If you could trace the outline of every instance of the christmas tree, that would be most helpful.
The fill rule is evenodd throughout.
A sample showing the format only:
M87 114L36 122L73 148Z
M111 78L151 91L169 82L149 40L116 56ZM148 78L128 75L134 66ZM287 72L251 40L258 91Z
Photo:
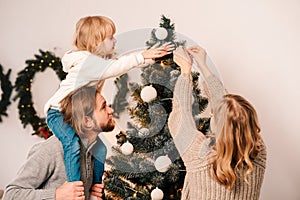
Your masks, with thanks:
M131 100L128 111L133 121L127 122L127 131L122 131L117 136L118 142L118 146L114 148L115 154L106 161L110 168L106 173L105 184L107 191L106 199L139 199L141 200L180 199L185 175L185 168L168 129L168 119L169 115L172 110L172 104L173 90L177 79L180 74L180 67L176 65L173 60L173 53L156 60L155 63L147 67L142 68L140 83L132 82L124 85L128 78L127 75L119 77L115 82L119 91L115 97L121 98L121 101L114 101L113 107L115 113L119 113L124 110L124 106L127 105L124 91L130 92ZM146 43L147 49L156 46L160 46L168 42L174 44L175 47L181 45L185 46L186 41L176 41L175 27L171 20L162 15L159 27L152 30L150 38ZM192 75L194 87L194 92L193 115L198 129L205 133L208 130L209 118L200 118L199 115L207 106L208 102L206 98L201 95L201 91L198 86L200 73L194 71Z

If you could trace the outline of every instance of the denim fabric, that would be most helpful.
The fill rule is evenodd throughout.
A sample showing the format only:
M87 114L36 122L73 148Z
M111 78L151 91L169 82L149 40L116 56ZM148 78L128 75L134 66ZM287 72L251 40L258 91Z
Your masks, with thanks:
M47 116L46 121L49 127L57 138L61 141L63 147L64 153L64 159L68 181L68 182L79 181L80 179L80 147L79 138L76 134L72 127L68 124L64 122L63 117L59 110L53 109L49 109ZM94 158L94 168L93 183L102 183L102 178L104 171L104 165L106 157L107 151L106 147L99 137L97 137L97 141L91 149L91 153Z
M97 141L93 147L92 146L91 152L94 158L94 176L93 183L102 183L102 178L104 171L104 165L107 153L107 149L105 145L99 137L97 137Z
M64 122L63 117L59 110L53 109L49 109L47 116L46 121L49 127L57 138L59 139L62 144L64 153L64 159L66 170L66 171L68 182L79 181L80 181L80 147L79 138L76 134L72 127L68 124Z

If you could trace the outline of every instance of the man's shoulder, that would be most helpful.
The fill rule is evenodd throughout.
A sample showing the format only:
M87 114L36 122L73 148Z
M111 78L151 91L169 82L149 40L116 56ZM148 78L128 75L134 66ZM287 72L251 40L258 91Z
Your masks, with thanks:
M28 156L29 157L37 152L48 152L52 154L54 154L56 152L62 152L62 145L60 141L59 141L57 137L53 136L52 136L47 139L47 140L39 142L33 145L30 150Z

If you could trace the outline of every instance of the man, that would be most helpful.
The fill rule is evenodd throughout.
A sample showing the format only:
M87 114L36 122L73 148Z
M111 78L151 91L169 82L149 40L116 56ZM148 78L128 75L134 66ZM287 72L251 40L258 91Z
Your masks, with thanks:
M97 139L100 131L113 131L115 124L112 115L112 109L106 104L106 100L95 87L89 86L84 86L71 93L62 100L61 104L64 120L71 125L81 138L80 159L81 181L73 182L67 182L66 173L64 164L62 144L54 135L45 141L34 146L29 153L28 159L19 172L17 176L7 187L4 195L3 200L19 199L38 200L42 199L49 200L82 200L89 199L91 195L95 196L100 200L102 196L104 184L96 184L92 185L93 173L93 158L91 150Z

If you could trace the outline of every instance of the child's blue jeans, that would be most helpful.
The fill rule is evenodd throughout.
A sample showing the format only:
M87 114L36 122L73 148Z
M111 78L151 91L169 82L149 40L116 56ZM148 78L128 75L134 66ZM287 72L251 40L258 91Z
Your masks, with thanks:
M61 141L63 147L64 155L64 159L67 177L69 182L78 181L80 180L80 147L79 138L76 134L72 127L68 124L64 122L63 117L59 110L53 109L49 109L47 116L46 121L49 127L57 138ZM94 172L93 183L102 183L102 176L104 172L104 164L106 157L107 151L106 147L99 137L97 137L97 143L92 147L91 152L94 158Z

